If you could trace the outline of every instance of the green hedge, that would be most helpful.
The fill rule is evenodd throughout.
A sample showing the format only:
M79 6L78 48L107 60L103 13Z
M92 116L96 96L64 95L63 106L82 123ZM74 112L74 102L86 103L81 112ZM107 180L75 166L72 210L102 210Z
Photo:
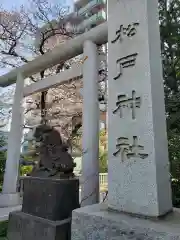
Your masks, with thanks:
M4 222L0 222L0 240L8 240L6 238L8 225L8 221L2 221Z

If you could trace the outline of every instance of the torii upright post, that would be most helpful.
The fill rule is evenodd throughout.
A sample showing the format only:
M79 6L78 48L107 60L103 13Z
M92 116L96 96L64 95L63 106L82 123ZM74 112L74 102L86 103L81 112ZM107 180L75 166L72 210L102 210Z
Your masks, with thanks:
M86 57L86 60L83 65L83 129L82 146L83 150L82 165L82 185L81 204L82 206L94 204L99 202L99 113L98 90L98 77L99 79L98 70L98 58L97 47L93 42L89 41L85 41L84 46L84 57Z
M20 72L17 77L15 94L14 97L14 101L12 111L12 117L10 133L8 137L8 147L6 165L4 177L3 187L3 191L1 195L0 196L0 206L2 207L19 205L20 204L20 200L19 195L17 192L17 184L19 173L19 162L20 156L21 140L23 125L22 106L23 94L24 84L24 80Z

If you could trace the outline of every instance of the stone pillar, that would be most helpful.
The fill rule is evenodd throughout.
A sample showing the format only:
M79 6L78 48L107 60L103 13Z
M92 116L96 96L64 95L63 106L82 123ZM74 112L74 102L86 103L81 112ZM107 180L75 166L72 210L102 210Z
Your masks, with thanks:
M165 240L180 239L180 232L176 226L180 221L180 212L175 209L174 213L168 214L172 209L167 139L166 128L162 71L161 61L159 28L158 7L158 0L109 0L108 5L108 123L108 199L107 204L97 204L81 208L73 211L72 218L72 240L96 239L101 240L107 239L120 240L128 240L149 239L154 240L161 239Z
M84 43L84 56L88 57L83 65L83 129L82 146L83 150L82 163L82 185L81 204L82 206L94 204L99 202L99 113L98 90L98 77L99 79L98 70L98 57L97 48L95 44L89 40Z
M4 177L3 187L3 191L1 195L0 196L0 206L8 206L17 205L20 203L19 200L19 195L17 192L17 182L19 174L19 163L20 157L21 139L22 135L23 123L22 112L23 114L22 106L23 94L24 84L24 80L21 74L19 73L17 77L16 86L12 111L12 117L10 133L8 137L8 147L6 165Z
M108 23L109 45L108 58L109 66L108 71L109 75L108 84L108 167L108 185L109 189L108 196L109 207L115 210L152 217L156 217L164 215L172 210L168 152L164 99L164 88L163 84L160 45L158 6L158 0L139 0L131 1L121 0L117 2L113 1L109 1L109 19Z

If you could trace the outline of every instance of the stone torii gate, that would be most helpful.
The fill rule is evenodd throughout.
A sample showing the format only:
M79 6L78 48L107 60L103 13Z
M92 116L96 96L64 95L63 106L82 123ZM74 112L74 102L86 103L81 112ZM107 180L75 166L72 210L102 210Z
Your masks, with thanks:
M72 214L72 240L97 240L154 240L161 239L165 240L180 239L180 212L172 208L167 139L162 70L160 47L158 0L108 0L108 22L103 24L79 37L55 48L52 52L36 59L30 63L12 71L4 76L0 77L0 86L7 86L16 81L16 90L12 117L13 121L8 146L8 155L2 195L0 197L0 203L17 204L16 184L18 175L19 154L22 123L19 111L24 93L24 78L54 65L61 60L67 60L83 52L89 58L85 61L83 69L84 91L83 122L83 148L84 152L83 159L83 177L94 176L83 186L83 197L92 195L86 203L87 206L74 210ZM98 126L99 120L98 116L97 85L98 74L97 67L98 62L96 45L107 43L107 31L108 33L108 202L104 204L92 204L98 202L99 191L98 186ZM87 92L92 98L87 97Z
M0 193L0 207L5 207L18 205L20 202L19 195L17 192L17 185L19 170L19 165L21 141L23 125L23 115L22 102L23 98L36 92L43 91L51 87L53 87L76 78L78 79L83 77L83 134L82 145L84 153L82 159L82 181L86 180L82 186L82 198L87 200L83 201L84 206L85 205L96 203L99 201L99 119L98 86L98 73L99 59L96 45L101 45L107 43L107 23L103 23L95 28L73 39L61 44L48 53L35 59L27 64L23 65L0 77L0 87L6 87L16 82L16 87L12 112L12 120L10 132L8 140L8 148L2 195ZM81 54L83 53L86 58L83 67L75 65L70 69L53 76L47 78L42 81L24 87L24 80L30 76L55 65L59 63L59 61L66 61Z

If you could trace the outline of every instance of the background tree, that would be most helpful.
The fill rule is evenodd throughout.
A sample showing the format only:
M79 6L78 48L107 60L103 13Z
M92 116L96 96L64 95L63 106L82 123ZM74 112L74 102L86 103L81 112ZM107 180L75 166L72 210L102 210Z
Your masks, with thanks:
M105 129L103 129L100 131L99 138L99 163L100 173L107 173L108 171L107 152L107 133Z
M108 171L107 156L107 150L103 148L102 147L101 145L99 148L99 165L100 173L107 173Z
M167 119L167 127L169 144L169 148L170 166L172 182L173 198L173 202L174 206L179 207L180 205L180 189L179 185L180 177L180 130L180 75L180 21L180 1L176 0L159 0L160 23L161 37L161 45L162 55L163 71L165 94L166 113Z
M52 4L48 1L44 0L31 0L28 7L26 9L22 7L20 11L13 11L9 12L2 10L0 14L0 59L1 67L5 68L12 67L16 67L28 62L39 55L43 55L50 50L56 45L65 40L74 37L73 33L66 30L65 25L65 18L68 12L68 8L59 4ZM62 125L64 118L66 118L66 126L69 119L74 115L78 114L81 101L78 91L78 88L74 82L62 86L39 93L27 99L25 104L26 108L27 124L29 126L35 125L39 123L46 123L52 122L52 124L59 125L63 128ZM38 81L50 75L56 74L61 71L70 67L73 60L66 62L60 62L57 66L30 77L29 82L30 83ZM67 114L66 106L71 103L71 110ZM61 118L61 123L56 120ZM77 106L72 110L73 106Z
M168 131L173 129L176 133L180 131L180 110L179 106L180 102L180 96L179 92L180 82L180 34L179 36L180 28L180 19L179 21L180 13L180 2L177 0L170 0L172 1L164 0L159 0L160 14L160 19L161 41L162 58L163 64L163 72L165 92L166 109L167 115L167 121Z
M0 191L1 191L3 180L4 173L5 169L6 157L6 151L1 151L0 149ZM0 136L0 148L2 148L2 147L7 145L7 143L4 137L2 136Z
M11 116L12 100L13 92L14 92L12 87L9 88L5 90L4 89L0 89L0 129L6 127L9 122L9 120Z
M77 35L77 31L66 29L67 18L72 19L69 21L77 21L72 16L70 17L68 7L61 4L53 4L47 0L30 0L27 8L22 7L20 10L8 12L2 9L0 16L0 61L1 67L16 67L28 62L39 55L43 55L57 45ZM78 130L82 125L82 98L79 90L82 88L82 80L77 80L59 86L37 94L27 98L25 102L26 114L26 128L34 126L40 123L50 124L59 128L60 131L66 140L72 139L76 135ZM77 62L80 58L80 56L65 62L61 61L51 69L48 69L30 77L29 83L39 81L50 75L53 75L70 68L72 63ZM105 66L102 64L100 71L101 78L100 79L100 89L105 89L102 83L106 77ZM76 118L79 121L72 121Z

